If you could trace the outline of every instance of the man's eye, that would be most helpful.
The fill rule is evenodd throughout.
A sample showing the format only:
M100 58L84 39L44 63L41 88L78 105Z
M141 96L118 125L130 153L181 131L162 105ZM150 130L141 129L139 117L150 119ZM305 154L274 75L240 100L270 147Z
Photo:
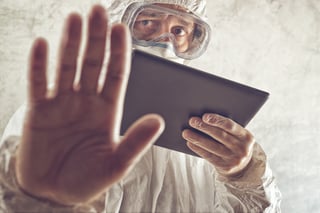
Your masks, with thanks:
M182 36L186 35L186 32L183 27L176 27L172 29L172 33L177 36Z
M151 20L144 20L140 21L140 24L144 26L149 26L153 23L152 22Z

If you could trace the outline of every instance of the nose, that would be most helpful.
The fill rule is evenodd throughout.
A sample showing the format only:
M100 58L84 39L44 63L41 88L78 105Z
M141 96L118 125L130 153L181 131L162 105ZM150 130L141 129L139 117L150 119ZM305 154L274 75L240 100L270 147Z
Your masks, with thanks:
M162 42L170 42L170 38L167 36L163 36L165 37L162 37L157 41Z
M163 19L160 25L160 27L158 31L158 35L162 35L165 34L170 33L170 22L169 24L168 19L164 19L164 21Z
M174 40L174 35L172 33L172 29L174 26L170 18L170 16L169 15L166 19L162 20L161 25L158 32L158 37L160 37L158 41L165 42L170 42L173 38Z

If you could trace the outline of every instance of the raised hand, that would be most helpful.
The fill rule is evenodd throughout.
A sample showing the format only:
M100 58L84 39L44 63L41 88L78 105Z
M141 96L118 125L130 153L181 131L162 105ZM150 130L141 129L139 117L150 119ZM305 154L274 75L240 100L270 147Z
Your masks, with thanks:
M57 76L53 92L47 89L46 73L47 59L47 45L45 40L40 38L35 41L31 53L29 71L29 89L28 108L24 125L22 139L17 151L16 168L17 179L21 189L33 196L48 199L57 203L70 205L92 201L124 176L152 143L158 138L164 128L164 121L160 116L152 114L142 117L129 128L123 137L119 138L119 130L122 113L125 91L130 68L131 48L130 36L126 27L122 25L116 25L109 29L106 12L103 7L97 5L92 8L89 18L88 32L84 57L79 59L79 49L81 42L82 20L78 14L72 14L68 17L61 44L57 68ZM106 78L103 85L99 86L98 81L105 56L105 47L110 39L110 52ZM81 71L79 83L75 81L76 71ZM80 59L81 68L76 67Z
M254 139L253 135L249 131L230 119L216 114L211 114L207 113L201 117L203 118L195 117L190 118L189 122L190 126L206 134L209 137L206 137L193 131L188 129L183 131L182 135L187 141L187 146L196 153L213 164L220 174L228 177L241 174L244 170L252 158Z

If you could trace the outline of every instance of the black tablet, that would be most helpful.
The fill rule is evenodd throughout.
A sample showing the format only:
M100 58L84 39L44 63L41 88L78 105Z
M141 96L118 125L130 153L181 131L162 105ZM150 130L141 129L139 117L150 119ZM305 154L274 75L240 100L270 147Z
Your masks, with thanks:
M269 94L264 91L217 76L183 65L140 51L134 49L133 53L131 71L126 92L122 124L121 125L121 135L125 132L131 124L143 115L150 113L155 113L159 114L164 118L166 126L164 132L156 142L155 145L197 156L197 155L186 146L186 141L182 138L181 133L184 128L188 128L188 121L191 116L202 116L202 114L207 112L217 113L230 118L245 127L262 106L268 98Z

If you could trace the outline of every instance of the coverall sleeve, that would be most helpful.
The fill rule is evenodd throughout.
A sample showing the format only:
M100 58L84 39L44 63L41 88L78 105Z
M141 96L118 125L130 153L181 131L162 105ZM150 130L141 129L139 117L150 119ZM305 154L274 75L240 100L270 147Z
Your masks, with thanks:
M216 212L239 212L243 213L247 212L254 213L262 212L269 213L281 212L280 206L281 200L281 194L276 184L276 182L271 170L267 162L266 155L259 144L255 144L253 156L252 160L249 164L242 176L228 178L218 175L216 178L216 184L217 194L215 204L215 208Z

